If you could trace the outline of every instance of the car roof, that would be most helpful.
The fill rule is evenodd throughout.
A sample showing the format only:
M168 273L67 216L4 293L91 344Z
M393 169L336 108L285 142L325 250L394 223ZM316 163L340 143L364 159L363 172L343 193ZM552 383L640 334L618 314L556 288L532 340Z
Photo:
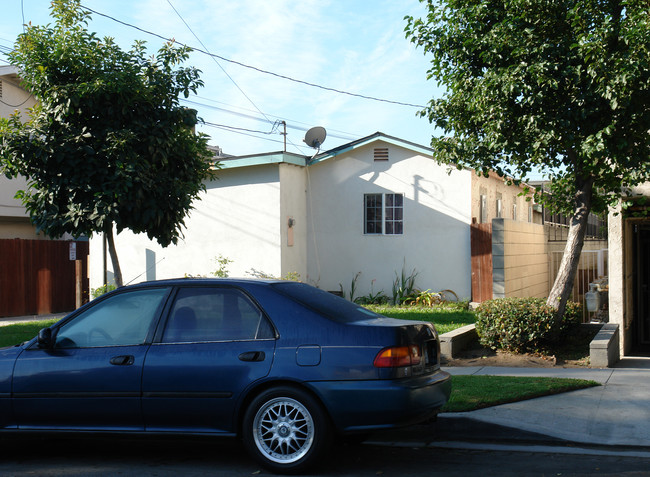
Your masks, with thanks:
M160 285L167 286L181 286L190 284L195 285L201 284L204 285L220 285L269 284L283 282L279 279L245 278L229 278L195 277L184 277L182 278L177 278L157 280L141 282L131 285L126 285L124 288L144 287Z

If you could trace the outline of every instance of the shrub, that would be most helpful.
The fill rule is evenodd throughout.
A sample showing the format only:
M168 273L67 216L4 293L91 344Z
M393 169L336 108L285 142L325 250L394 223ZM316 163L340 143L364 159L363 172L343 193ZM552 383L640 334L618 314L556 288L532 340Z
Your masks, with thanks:
M403 266L400 276L395 272L396 277L393 283L392 290L392 302L396 305L401 305L408 301L416 299L420 291L415 287L415 280L418 274L414 268L410 275L406 274L405 266Z
M539 351L553 339L553 326L555 318L555 310L551 307L546 305L545 300L538 298L505 298L485 301L476 309L476 329L482 344L493 349L501 349L513 352ZM560 327L560 332L566 331L569 326L581 322L581 308L580 304L569 302Z
M95 289L91 289L91 295L93 298L97 298L102 295L108 292L112 291L116 289L116 285L112 284L105 284Z

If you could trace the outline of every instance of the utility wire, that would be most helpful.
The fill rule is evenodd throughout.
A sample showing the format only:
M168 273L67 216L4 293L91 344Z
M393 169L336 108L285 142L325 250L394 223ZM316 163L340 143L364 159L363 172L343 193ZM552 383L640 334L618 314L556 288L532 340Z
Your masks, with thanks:
M210 53L208 49L205 45L188 24L181 15L176 9L171 2L171 0L167 0L167 2L181 20L199 43L205 50L219 67L222 71L231 81L239 90L242 94L253 106L258 112L264 116L269 123L273 123L257 106L253 101L243 90L237 83L226 71L217 60L217 56Z
M263 122L267 120L253 115L231 110L230 109L194 101L188 99L180 98L181 102L192 105L224 112L237 116ZM345 140L355 140L359 138L359 136L354 136L349 134L345 136L334 134L328 128L328 136ZM302 131L307 131L310 127L296 126L287 122L287 128ZM278 122L277 120L274 124Z
M234 130L243 131L268 135L275 133L275 128L270 131L263 131L231 126L223 124L219 124L206 121L203 121L203 124L214 127L222 129L230 129Z
M245 64L238 61L229 59L219 55L213 54L207 51L197 48L189 47L194 50L203 54L246 68L262 73L297 83L333 92L363 99L421 109L425 109L427 106L391 100L349 92L297 79ZM82 4L81 6L91 12L104 17L128 27L132 28L147 34L157 37L166 41L171 41L169 38L115 18L109 15L101 13ZM182 46L190 47L188 45L178 42Z
M172 5L171 0L167 0L167 2L181 20L199 43L213 60L243 95L253 106L269 123L274 124L271 120L253 101L243 90L237 83L226 71L217 60L218 55L213 55L185 20L177 9ZM299 152L302 149L290 140L286 138L290 144L294 146Z
M212 103L218 104L224 106L222 110L237 115L243 115L243 117L254 117L256 116L251 116L227 108L225 106L238 109L252 113L255 112L252 110L226 103L225 102L198 95L193 96L194 98ZM328 136L335 137L339 137L343 139L354 140L359 139L362 135L334 129L328 127ZM287 123L305 125L301 129L306 131L313 126L311 124L292 119L277 117L277 119L286 121ZM215 106L196 101L196 105L204 106L210 108L214 108ZM329 132L337 132L346 136L335 136ZM288 129L289 128L299 129L299 127L287 124ZM181 101L192 101L183 99L185 98L180 98Z

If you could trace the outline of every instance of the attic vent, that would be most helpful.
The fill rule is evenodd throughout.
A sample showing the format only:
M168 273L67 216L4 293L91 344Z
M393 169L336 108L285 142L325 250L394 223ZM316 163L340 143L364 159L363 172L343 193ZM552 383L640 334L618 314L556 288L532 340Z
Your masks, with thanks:
M389 159L389 152L387 147L385 148L375 148L374 151L374 161L388 161Z

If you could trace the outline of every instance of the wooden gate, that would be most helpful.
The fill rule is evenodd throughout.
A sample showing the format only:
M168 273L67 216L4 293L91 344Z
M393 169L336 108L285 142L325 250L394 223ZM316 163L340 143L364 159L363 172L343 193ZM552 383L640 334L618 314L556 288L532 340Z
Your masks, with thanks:
M89 251L89 242L82 242L39 240L4 239L0 241L0 317L54 313L70 311L76 309L76 280L81 277L82 302L88 301L89 288L87 268L87 258ZM71 259L70 252L71 243L76 244L76 257L81 266Z
M492 223L471 224L471 254L472 286L472 301L479 303L493 298L493 274L492 251Z

